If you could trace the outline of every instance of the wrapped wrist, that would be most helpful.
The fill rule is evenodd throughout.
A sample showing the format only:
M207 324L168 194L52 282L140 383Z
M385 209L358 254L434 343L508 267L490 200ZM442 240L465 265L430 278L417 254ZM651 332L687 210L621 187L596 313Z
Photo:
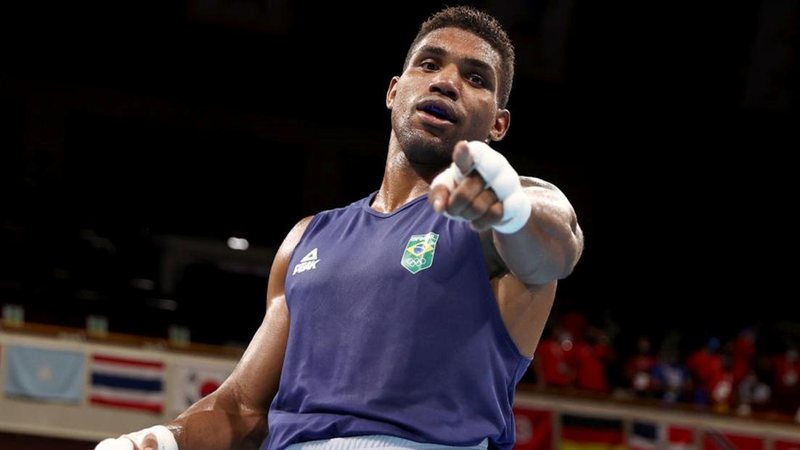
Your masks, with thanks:
M156 438L158 442L158 446L157 450L179 450L177 443L171 431L166 427L162 425L157 425L132 433L126 434L122 436L131 440L138 446L141 448L141 445L145 437L149 434L153 434Z
M94 450L133 450L134 446L141 450L144 439L149 434L154 435L158 443L157 450L179 450L177 443L171 431L163 425L157 425L136 432L125 434L116 439L112 438L106 439L99 443Z

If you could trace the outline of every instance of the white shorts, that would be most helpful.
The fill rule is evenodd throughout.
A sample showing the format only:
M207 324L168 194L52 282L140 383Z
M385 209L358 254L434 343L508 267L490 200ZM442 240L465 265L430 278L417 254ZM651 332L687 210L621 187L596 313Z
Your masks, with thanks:
M304 442L290 445L286 450L405 450L486 450L488 446L488 440L484 439L481 443L475 446L461 447L427 443L422 443L387 435L368 435L366 436L360 436L336 438Z

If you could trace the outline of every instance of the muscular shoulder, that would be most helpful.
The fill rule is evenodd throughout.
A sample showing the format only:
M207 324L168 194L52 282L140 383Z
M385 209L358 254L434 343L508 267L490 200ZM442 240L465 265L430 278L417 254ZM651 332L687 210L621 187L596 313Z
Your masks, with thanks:
M297 222L287 235L284 240L278 252L278 256L285 256L289 259L293 251L303 236L309 224L315 216L311 215L304 218Z
M272 267L270 278L276 277L276 284L282 285L282 282L277 283L278 280L282 280L285 275L290 260L295 248L302 238L309 224L315 216L308 216L297 222L284 239L275 256Z
M298 221L290 231L288 235L287 234L287 239L294 239L297 241L299 241L309 224L314 218L314 215L310 215Z

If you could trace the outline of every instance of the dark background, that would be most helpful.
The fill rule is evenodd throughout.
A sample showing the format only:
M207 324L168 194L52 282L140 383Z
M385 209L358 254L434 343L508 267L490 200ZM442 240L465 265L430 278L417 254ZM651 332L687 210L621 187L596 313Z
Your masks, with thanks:
M390 77L400 72L405 53L420 23L442 5L436 2L408 2L357 7L325 2L191 0L119 2L34 2L2 7L0 79L0 303L25 304L27 319L82 327L87 313L108 315L112 331L164 336L170 323L189 327L195 340L212 343L245 343L261 319L269 258L293 224L303 216L357 200L379 187L389 132L384 96ZM791 329L800 317L790 285L794 275L793 166L788 162L797 148L798 2L786 0L726 3L652 2L639 6L575 0L568 2L526 1L469 2L493 12L507 27L517 48L517 76L511 98L512 126L506 139L497 146L521 172L555 182L572 200L586 235L586 250L574 273L561 283L556 313L577 309L588 312L596 323L619 322L629 333L677 328L692 338L734 333L746 323ZM224 248L231 235L246 237L259 253L247 258Z

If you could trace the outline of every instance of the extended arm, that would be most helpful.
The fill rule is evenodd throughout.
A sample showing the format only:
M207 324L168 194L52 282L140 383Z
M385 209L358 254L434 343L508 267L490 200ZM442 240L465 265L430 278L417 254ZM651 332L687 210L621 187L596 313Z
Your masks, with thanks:
M483 143L460 141L453 151L453 165L433 180L429 198L435 210L456 219L469 221L475 230L487 232L491 230L493 243L504 266L527 286L539 286L565 277L570 274L580 256L583 246L583 236L574 211L566 196L552 184L533 178L526 177L520 178L504 157Z
M503 233L493 230L493 239L498 253L507 267L520 281L529 286L542 285L551 281L564 278L571 273L582 252L583 246L583 236L574 211L570 203L560 190L553 185L542 180L522 176L521 183L531 205L531 213L525 226L518 231L510 234Z
M564 194L552 184L537 179L518 176L506 159L483 143L467 143L463 141L457 144L453 154L454 165L443 172L433 180L429 198L435 210L455 219L468 221L475 230L481 232L485 257L492 279L493 287L504 322L519 351L526 356L532 357L550 313L555 296L557 281L569 275L580 257L583 247L583 234L578 224L574 210Z

